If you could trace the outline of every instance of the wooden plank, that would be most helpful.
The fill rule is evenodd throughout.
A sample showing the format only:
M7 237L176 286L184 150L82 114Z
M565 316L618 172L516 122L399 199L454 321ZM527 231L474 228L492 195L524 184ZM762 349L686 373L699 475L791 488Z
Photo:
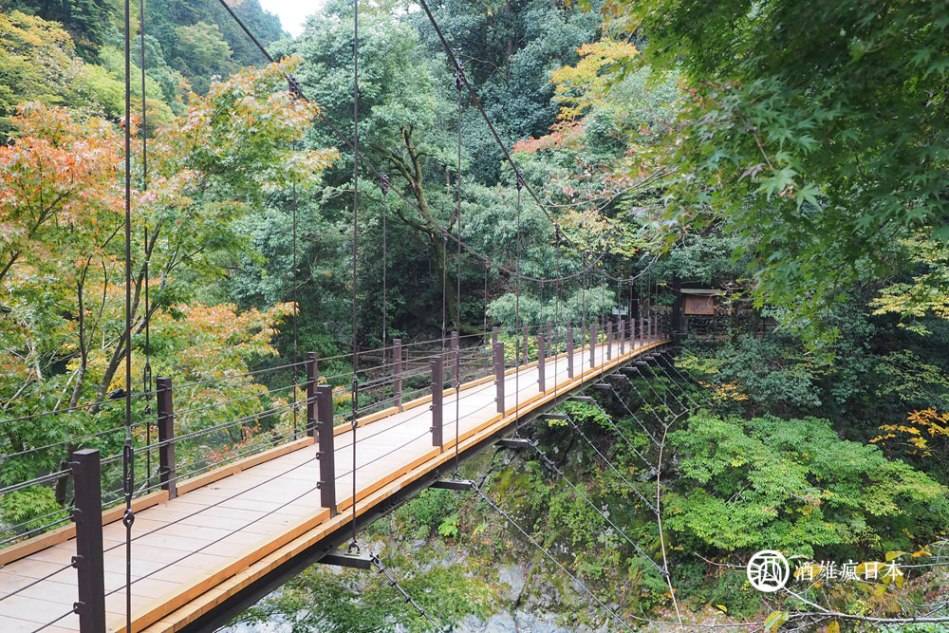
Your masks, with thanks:
M160 532L140 545L144 554L134 573L160 572L133 585L141 585L144 593L135 605L146 605L135 616L134 631L161 623L155 630L176 630L230 597L233 592L298 554L301 543L312 543L345 526L351 515L347 511L330 518L328 512L306 502L309 494L271 516L261 517L308 489L308 478L288 475L268 482L273 470L267 462L292 454L314 443L312 438L303 438L189 480L188 496L171 502L176 508L166 516L142 517L141 525L150 521ZM456 443L465 452L484 439L515 423L517 419L665 342L657 340L589 370L547 392L535 393L501 414L468 424L458 438L446 441L443 449L424 447L424 436L404 447L415 455L405 463L394 464L380 457L401 437L412 440L426 417L416 415L400 420L396 406L369 422L361 418L360 425L392 418L392 424L366 445L373 463L361 465L372 482L341 502L339 510L352 510L354 501L357 517L453 458ZM218 511L237 513L227 519L207 521L208 515L190 517L162 534L165 521L175 522L205 507L235 501L236 509L218 505ZM210 484L259 466L259 476L242 476L241 483L265 482L259 488L244 490L244 485ZM17 564L14 573L37 578L49 564L33 559ZM491 375L465 383L461 392L494 381ZM472 407L464 417L479 415L486 406L476 407L482 397L473 393ZM110 586L122 585L121 573L108 573ZM190 552L191 556L167 569L161 567ZM505 373L524 372L537 363L530 363ZM406 451L396 451L396 460L407 459ZM430 401L430 396L421 398L413 408ZM338 427L342 433L350 431L348 423ZM288 456L283 465L293 464L295 458ZM244 528L230 534L230 525ZM120 518L122 507L111 510ZM159 502L168 501L162 490ZM301 452L300 460L312 459ZM118 631L125 626L116 620Z
M304 437L284 445L273 448L237 461L233 463L186 480L177 484L178 494L182 495L253 467L313 444L315 440L311 437Z
M293 556L293 552L278 555L260 569L251 572L251 566L277 553L280 548L273 548L275 541L266 546L270 551L252 562L247 568L229 576L229 588L219 587L213 592L204 596L197 594L194 600L183 602L188 606L180 616L168 619L168 611L161 615L163 626L154 631L176 631L207 612L258 577L274 569ZM453 452L434 448L414 460L363 489L357 493L356 514L360 515L412 482L453 459ZM461 435L459 451L464 444L474 445L499 430L517 421L512 409L503 416L496 415ZM592 370L582 379L576 379L564 386L564 391L568 391L625 362L629 359L658 345L654 344L631 351L614 360ZM516 407L517 414L528 413L558 398L562 394L550 392L536 394ZM325 535L329 533L329 523L344 526L350 515L342 512L323 524L318 523L311 531ZM351 496L340 504L340 509L351 509L353 501ZM322 538L311 534L307 539L307 547ZM296 533L313 521L305 522L292 531ZM363 503L375 493L377 498L370 503Z
M42 550L66 542L75 537L75 524L70 524L57 529L10 546L0 551L0 567ZM168 496L167 491L157 491L133 500L132 507L136 513L159 504L167 500ZM102 522L104 526L120 520L124 514L125 506L119 506L102 512Z

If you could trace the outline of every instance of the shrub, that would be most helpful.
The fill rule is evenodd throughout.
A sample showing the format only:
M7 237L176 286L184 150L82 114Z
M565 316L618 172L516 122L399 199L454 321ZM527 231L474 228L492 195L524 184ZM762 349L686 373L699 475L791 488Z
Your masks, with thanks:
M667 525L694 549L712 548L726 552L744 549L778 548L787 553L814 556L816 550L840 549L843 554L857 550L908 549L915 542L928 542L949 524L949 503L945 487L901 461L888 460L876 446L841 440L826 421L812 418L790 420L767 417L744 420L701 416L690 419L687 429L670 434L671 444L678 450L681 478L666 499Z

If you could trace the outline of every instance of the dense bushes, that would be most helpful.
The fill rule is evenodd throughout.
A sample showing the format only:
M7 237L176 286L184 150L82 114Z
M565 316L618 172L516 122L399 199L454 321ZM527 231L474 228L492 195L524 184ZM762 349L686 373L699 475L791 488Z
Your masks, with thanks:
M813 418L800 419L756 418L749 420L701 416L692 418L686 429L672 433L670 440L679 453L680 480L675 484L676 491L667 497L668 525L688 550L728 552L773 548L809 557L830 552L856 557L862 553L902 550L931 541L949 522L949 501L945 487L901 461L887 459L877 447L839 439L828 422Z

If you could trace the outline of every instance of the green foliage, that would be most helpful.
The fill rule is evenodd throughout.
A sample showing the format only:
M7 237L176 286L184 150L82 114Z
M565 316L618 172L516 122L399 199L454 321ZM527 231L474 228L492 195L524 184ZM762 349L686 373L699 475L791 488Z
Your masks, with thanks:
M702 0L636 2L616 0L608 3L613 15L626 14L648 41L643 50L645 61L685 73L690 96L679 133L670 136L677 173L665 202L678 222L697 232L714 225L743 242L740 252L750 258L759 303L780 306L795 324L813 332L823 330L822 313L841 299L840 288L907 271L910 265L898 242L920 233L944 246L946 214L945 179L949 128L945 125L949 57L945 1L915 0L897 3L857 0L836 1L831 7L788 0L751 6L741 1L718 2L712 7ZM914 295L927 295L942 287L923 277Z
M679 469L683 478L674 494L667 495L668 525L687 547L710 547L723 552L771 548L811 557L820 552L862 552L909 548L915 543L926 543L943 528L949 516L946 488L900 461L888 461L875 446L840 440L827 423L813 418L789 420L768 417L744 420L700 416L690 419L687 430L673 432L669 438L679 455ZM691 481L695 487L682 488Z
M459 515L456 513L452 513L443 519L437 529L439 535L444 538L456 538L460 535L459 520Z
M427 538L436 532L446 538L455 538L458 534L458 525L459 517L456 512L458 499L458 495L449 490L437 489L426 489L416 497L399 508L395 514L396 520L402 525L405 530L419 538Z
M595 404L582 401L568 400L562 406L564 413L570 417L576 424L594 424L605 428L609 428L612 421L602 407ZM547 424L553 425L560 422L554 419L550 419Z
M303 633L369 633L375 631L419 633L435 633L438 629L402 598L395 588L388 584L383 575L356 571L330 572L325 566L315 565L290 580L284 587L244 613L237 621L250 625L258 624L264 626L276 619L292 619L294 630ZM488 615L493 596L491 589L484 581L470 573L461 564L449 567L435 566L425 570L413 570L410 575L400 574L400 585L429 613L448 623L457 623L467 615L482 616ZM407 564L406 560L397 558L386 562L393 565Z
M213 76L225 74L232 68L230 60L232 52L220 29L216 24L202 21L191 25L183 25L176 28L178 44L182 52L175 62L185 75L191 77L195 89L202 93L206 92Z
M34 13L45 20L58 22L66 26L80 54L88 61L93 61L101 46L116 33L114 21L118 16L116 3L111 0L13 0L6 4L29 13Z
M760 338L749 336L741 336L733 343L723 346L715 356L717 368L716 382L720 385L734 384L738 386L737 396L751 399L757 411L780 412L784 413L816 410L821 405L820 394L816 384L820 367L813 359L800 352L794 353L794 347L776 337ZM727 389L721 396L728 396Z
M606 286L578 289L568 296L542 299L532 295L517 296L511 292L491 301L487 309L488 318L513 331L517 325L529 327L533 330L547 323L560 323L571 322L575 323L592 322L610 313L616 304L616 296L614 290Z
M875 309L873 314L897 314L901 320L900 325L918 334L924 335L931 333L922 320L929 315L941 319L949 319L949 252L944 239L929 240L923 235L918 235L913 239L906 239L902 243L908 258L918 270L909 281L895 283L884 288L871 304Z

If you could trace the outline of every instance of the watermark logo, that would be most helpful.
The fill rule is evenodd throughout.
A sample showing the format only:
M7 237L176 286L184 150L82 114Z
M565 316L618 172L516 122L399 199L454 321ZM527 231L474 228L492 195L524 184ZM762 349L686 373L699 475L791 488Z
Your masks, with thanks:
M747 579L754 589L766 593L773 593L784 589L790 581L801 583L863 582L878 581L887 584L894 583L898 586L902 586L904 574L894 557L885 563L871 561L859 563L849 560L842 564L834 561L824 560L819 562L807 559L803 556L791 556L790 560L794 561L794 569L792 574L789 561L781 552L774 550L761 550L751 557L746 566Z
M748 580L754 589L766 593L771 593L781 590L786 586L790 576L790 566L787 559L781 552L774 550L763 550L754 554L749 560L746 567L746 572Z

